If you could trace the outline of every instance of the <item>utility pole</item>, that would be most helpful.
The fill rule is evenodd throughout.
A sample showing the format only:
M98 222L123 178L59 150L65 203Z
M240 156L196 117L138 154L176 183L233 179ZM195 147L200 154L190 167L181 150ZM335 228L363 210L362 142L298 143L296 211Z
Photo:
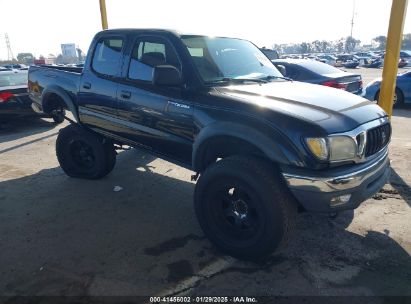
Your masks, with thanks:
M7 49L8 55L7 57L9 61L12 61L14 58L10 43L9 38L7 33L5 34L5 38Z
M353 0L353 12L351 22L351 31L350 36L352 40L353 37L353 29L354 25L355 9L355 0Z
M354 25L355 11L355 0L353 0L353 10L351 22L351 27L350 38L350 42L346 47L347 51L352 51L355 49L350 50L350 48L353 44L353 29Z

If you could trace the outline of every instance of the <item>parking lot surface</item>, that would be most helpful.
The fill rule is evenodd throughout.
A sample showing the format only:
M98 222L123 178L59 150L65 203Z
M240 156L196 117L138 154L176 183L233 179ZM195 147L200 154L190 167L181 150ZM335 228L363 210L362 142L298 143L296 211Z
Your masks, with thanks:
M66 124L57 126L47 119L26 119L3 124L0 131L0 294L8 296L25 295L239 295L411 295L411 108L394 110L391 150L392 170L391 183L353 212L340 213L335 219L328 216L303 213L298 216L296 235L288 247L261 263L242 262L218 253L203 235L195 218L192 201L194 183L190 181L191 172L134 149L119 153L115 170L105 178L96 181L78 180L67 177L58 165L54 145L58 130ZM382 70L356 69L362 74L365 83L378 76Z

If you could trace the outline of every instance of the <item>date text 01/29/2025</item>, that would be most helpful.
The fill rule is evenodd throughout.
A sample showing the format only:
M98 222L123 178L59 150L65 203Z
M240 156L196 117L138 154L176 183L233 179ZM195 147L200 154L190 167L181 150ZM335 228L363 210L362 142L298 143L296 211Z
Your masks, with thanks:
M150 303L258 303L257 299L253 297L245 297L241 296L235 297L212 297L202 296L192 297L186 296L182 297L176 296L172 296L170 297L150 297Z

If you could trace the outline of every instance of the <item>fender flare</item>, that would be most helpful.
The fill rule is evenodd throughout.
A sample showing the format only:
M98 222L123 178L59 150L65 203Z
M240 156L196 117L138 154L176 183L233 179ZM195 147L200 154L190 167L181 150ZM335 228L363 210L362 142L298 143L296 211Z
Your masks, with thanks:
M280 140L285 137L272 129L273 136L268 136L262 132L254 128L233 122L217 122L208 126L201 130L196 139L193 146L192 157L192 166L195 172L200 172L202 168L202 161L207 149L207 142L212 139L218 137L232 137L246 142L254 146L258 149L269 159L279 164L301 163L301 159L293 148L288 144L288 140L280 143Z
M44 102L47 98L47 96L51 94L55 94L61 98L67 107L67 108L73 115L76 122L79 123L79 117L77 108L74 103L73 101L67 93L62 88L58 86L52 85L43 90L41 99L42 101L42 106L44 110Z

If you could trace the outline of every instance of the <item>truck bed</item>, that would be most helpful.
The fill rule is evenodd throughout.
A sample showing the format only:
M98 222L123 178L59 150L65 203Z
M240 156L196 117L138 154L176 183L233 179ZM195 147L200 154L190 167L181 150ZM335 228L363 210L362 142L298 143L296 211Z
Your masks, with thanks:
M81 67L68 67L62 66L39 65L29 67L28 86L31 100L33 101L32 107L37 112L43 112L47 114L47 109L43 110L43 104L42 99L44 99L44 94L54 93L67 94L73 102L77 99L76 97L79 90L79 85L83 70ZM74 105L68 106L71 112Z
M39 65L39 66L52 69L67 71L68 72L77 73L81 74L83 70L83 68L81 67L73 67L63 66L45 65Z

